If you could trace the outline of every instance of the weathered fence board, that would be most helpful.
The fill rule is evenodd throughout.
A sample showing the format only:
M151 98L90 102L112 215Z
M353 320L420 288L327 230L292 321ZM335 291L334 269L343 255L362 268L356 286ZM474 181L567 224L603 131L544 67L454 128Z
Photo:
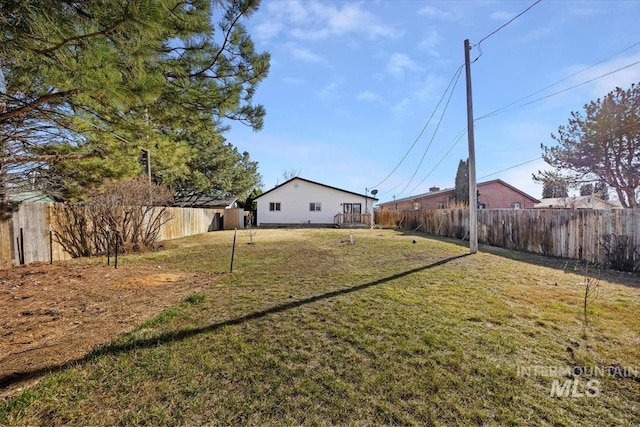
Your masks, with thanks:
M3 241L0 245L10 247L8 252L0 253L0 267L10 267L11 265L28 264L36 262L49 262L52 255L54 261L71 258L56 241L50 244L49 231L52 224L51 214L52 210L52 204L45 203L25 202L19 205L17 210L13 213L12 218L6 221L2 221L0 228L6 227L8 234L0 236ZM21 249L25 254L21 258Z
M19 236L22 228L24 248L24 264L29 264L35 262L49 262L51 254L51 248L49 238L50 227L55 227L56 222L53 216L55 211L53 203L24 202L19 205L17 210L13 212L11 218L0 220L0 269L20 264L20 251ZM167 240L216 230L220 229L220 225L224 220L225 209L177 208L165 208L170 218L160 229L159 240ZM53 261L72 258L54 239L53 246ZM228 221L235 227L244 228L244 216L240 216L237 209L233 209L235 215Z
M11 266L12 262L12 241L13 243L12 226L11 228L12 221L9 219L4 221L0 220L0 269L7 268Z
M602 262L603 251L601 243L602 237L611 234L626 236L640 248L640 209L627 209L605 210L583 209L570 210L560 209L480 209L478 213L478 239L480 243L516 250L537 253L545 255L595 262ZM437 235L464 239L468 239L468 211L460 209L429 209L406 211L385 211L376 213L375 224L422 231ZM626 255L632 258L638 256L630 252Z
M160 231L159 240L161 241L217 230L214 219L216 214L224 215L224 209L183 208L167 208L166 211L169 216L169 221L162 226Z

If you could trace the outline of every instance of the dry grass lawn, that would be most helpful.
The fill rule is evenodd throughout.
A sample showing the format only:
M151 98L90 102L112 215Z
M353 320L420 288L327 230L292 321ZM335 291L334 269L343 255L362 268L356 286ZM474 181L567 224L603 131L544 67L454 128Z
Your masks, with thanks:
M572 263L485 247L472 257L460 242L437 240L424 235L387 230L353 230L354 244L349 244L349 230L258 230L250 245L248 231L239 232L234 271L106 346L102 346L73 365L49 374L40 384L0 404L0 424L17 425L218 425L279 425L284 424L359 425L400 424L431 425L638 425L640 415L640 276L610 272L600 273L598 296L588 302L588 326L583 313L584 269ZM225 271L229 266L232 232L217 232L169 242L161 252L123 258L124 265L153 262L165 269L203 274ZM552 384L564 385L567 380L574 389L551 396ZM565 377L563 370L572 370L573 374Z

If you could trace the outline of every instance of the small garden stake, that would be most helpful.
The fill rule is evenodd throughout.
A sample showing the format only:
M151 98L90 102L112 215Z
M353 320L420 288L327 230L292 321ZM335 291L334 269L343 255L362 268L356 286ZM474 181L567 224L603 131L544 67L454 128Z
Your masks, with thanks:
M231 258L230 270L230 274L233 270L234 257L235 253L236 239L237 227L234 231L234 235L233 242Z

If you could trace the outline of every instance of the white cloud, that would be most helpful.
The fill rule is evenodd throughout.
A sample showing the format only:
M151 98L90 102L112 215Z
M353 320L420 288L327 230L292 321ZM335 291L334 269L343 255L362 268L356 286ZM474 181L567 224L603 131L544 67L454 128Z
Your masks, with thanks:
M395 53L390 56L386 66L386 71L390 74L396 77L400 78L404 76L406 71L418 71L422 69L419 65L412 60L407 54L401 53Z
M594 99L602 98L617 87L624 89L628 89L632 83L637 83L640 79L640 64L636 64L608 75L604 75L634 63L640 61L640 54L633 55L616 58L605 63L599 64L575 76L569 81L575 85L594 79L593 81L584 85L588 88L590 96ZM572 75L587 67L580 65L576 65L569 68L567 74Z
M269 15L269 21L288 21L296 25L301 25L306 23L310 18L308 9L304 6L302 2L298 0L282 0L280 1L272 1L267 3L267 11Z
M275 21L263 21L255 27L254 32L253 30L254 35L257 40L267 40L275 37L283 30L284 26L281 22Z
M398 31L370 12L363 9L360 3L345 3L331 4L319 1L309 1L294 0L270 2L267 10L269 14L267 21L258 25L258 36L273 37L285 28L289 28L291 36L298 39L311 40L320 40L335 36L355 35L373 39L398 36Z
M325 100L332 99L336 99L340 97L339 89L341 85L341 83L337 81L332 81L326 85L316 93L320 98Z
M426 16L430 18L444 20L454 20L455 16L450 12L435 8L435 7L427 5L423 7L418 10L418 14L421 15Z
M579 8L574 8L569 10L569 14L580 17L586 17L595 15L602 12L601 10L593 8L587 7L577 7Z
M303 84L304 82L304 80L299 78L291 77L286 77L282 79L282 82L287 84L296 85Z
M446 87L444 79L438 74L430 73L423 77L414 93L418 99L428 99L434 96L437 91L442 91ZM457 84L461 84L460 80Z
M440 57L440 53L436 49L439 44L441 39L439 33L434 29L430 29L428 34L418 43L418 49L426 52L430 55L434 57Z
M541 39L552 33L551 29L547 27L541 27L528 32L523 36L517 39L516 42L521 44L525 44L537 41Z
M380 95L368 90L359 93L356 97L359 100L364 101L368 101L373 102L381 100L382 98Z
M303 48L293 48L291 53L294 58L304 62L311 63L322 63L325 61L324 58L319 55L314 53L307 49Z
M513 18L515 15L514 13L505 11L497 11L490 14L490 19L495 20L507 21Z
M407 115L410 111L410 107L409 109L411 103L410 99L405 97L400 101L393 106L392 109L393 114L397 117L403 117Z

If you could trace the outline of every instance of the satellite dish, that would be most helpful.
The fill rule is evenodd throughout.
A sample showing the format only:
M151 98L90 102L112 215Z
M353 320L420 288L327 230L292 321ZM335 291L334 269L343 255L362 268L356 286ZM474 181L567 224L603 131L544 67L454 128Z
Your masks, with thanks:
M378 192L378 191L377 189L373 189L372 191L371 189L371 193L374 197Z

